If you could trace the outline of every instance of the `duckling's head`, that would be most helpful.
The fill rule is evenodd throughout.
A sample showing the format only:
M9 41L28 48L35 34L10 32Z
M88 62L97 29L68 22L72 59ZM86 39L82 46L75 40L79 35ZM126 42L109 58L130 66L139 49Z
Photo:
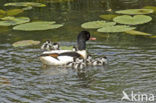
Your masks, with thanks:
M57 43L53 43L53 49L55 50L59 50L59 44Z

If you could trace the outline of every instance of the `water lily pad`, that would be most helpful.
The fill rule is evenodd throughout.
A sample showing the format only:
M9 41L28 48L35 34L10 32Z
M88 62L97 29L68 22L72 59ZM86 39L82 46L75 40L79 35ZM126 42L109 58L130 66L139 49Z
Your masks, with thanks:
M12 17L4 17L6 18L1 18L2 20L6 20L4 21L0 21L0 26L10 26L24 23L29 22L31 20L27 17L16 17L18 18Z
M4 10L0 9L0 15L5 15L6 12Z
M34 7L30 6L28 6L24 8L21 9L24 10L30 10Z
M118 16L113 19L113 21L118 23L123 24L134 25L143 24L151 21L153 19L149 16L143 15L136 15L132 17L133 16L126 15L122 15L124 16Z
M122 32L132 30L136 28L134 27L133 27L122 25L118 25L116 26L110 26L101 28L96 31L101 32Z
M146 6L142 8L146 9L150 9L154 10L154 13L156 13L156 6Z
M112 19L116 17L120 15L107 14L109 15L100 15L99 17L106 20L114 20Z
M58 3L71 2L75 0L73 0L39 0L41 1L51 3Z
M63 24L55 24L55 21L38 21L40 22L35 22L27 23L15 26L15 27L12 28L15 30L30 31L43 30L55 29L63 26Z
M128 14L132 15L141 14L149 14L155 12L151 9L128 9L126 10L122 10L116 11L116 13L123 14Z
M33 2L14 2L10 3L7 3L3 5L6 6L26 6L39 7L45 7L46 5L41 3Z
M25 10L19 9L12 9L7 11L6 12L7 17L8 16L12 16L17 15L23 12Z
M63 50L72 50L73 48L73 46L61 46L60 49Z
M147 33L134 30L129 30L131 31L124 31L127 33L133 35L138 35L147 36L151 36L152 34Z
M112 26L116 24L115 22L107 22L103 20L99 21L95 21L87 22L82 24L81 27L87 29L95 29L108 26Z
M23 41L19 41L12 44L14 47L20 47L27 46L36 45L40 44L40 41L28 40L21 40Z
M156 38L156 35L151 35L153 36L148 36L151 38Z

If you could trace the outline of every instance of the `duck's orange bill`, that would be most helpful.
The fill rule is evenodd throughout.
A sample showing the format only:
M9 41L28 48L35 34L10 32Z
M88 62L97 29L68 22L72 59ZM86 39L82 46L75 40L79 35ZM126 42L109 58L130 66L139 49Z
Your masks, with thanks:
M96 40L96 38L94 37L90 37L89 41L90 40Z

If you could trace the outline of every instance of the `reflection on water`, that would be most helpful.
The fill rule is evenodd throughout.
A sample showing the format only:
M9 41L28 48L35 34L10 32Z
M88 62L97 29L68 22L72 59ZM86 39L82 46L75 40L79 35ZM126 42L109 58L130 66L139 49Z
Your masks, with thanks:
M75 45L75 39L78 32L81 31L80 24L86 21L95 20L99 19L98 15L105 14L107 9L112 8L113 10L131 8L136 8L148 5L154 5L155 1L143 0L75 0L75 1L61 4L59 3L51 4L53 3L47 3L47 7L43 8L36 8L30 11L25 12L22 16L29 16L33 20L54 20L60 23L65 23L64 27L54 30L43 31L37 32L30 32L14 31L10 28L0 31L0 77L0 101L3 103L17 102L39 103L62 102L86 102L109 103L107 102L116 103L121 102L122 95L122 91L130 92L132 91L144 93L151 93L156 94L156 79L155 75L156 71L156 44L155 40L145 37L128 35L124 33L108 34L98 33L93 30L90 30L91 34L97 38L97 42L88 42L88 52L94 56L102 56L106 55L109 60L109 65L105 67L98 66L96 67L86 67L87 73L84 75L77 75L77 73L71 69L67 69L55 67L51 67L46 69L42 68L42 65L38 58L41 52L39 46L22 48L13 48L11 44L16 41L20 40L29 39L39 40L43 42L47 39L51 38L52 41L61 43L59 45ZM138 26L138 30L155 34L155 16L153 13L153 21L149 24ZM2 5L6 2L13 1L11 0L7 0L5 1L1 1L0 5Z

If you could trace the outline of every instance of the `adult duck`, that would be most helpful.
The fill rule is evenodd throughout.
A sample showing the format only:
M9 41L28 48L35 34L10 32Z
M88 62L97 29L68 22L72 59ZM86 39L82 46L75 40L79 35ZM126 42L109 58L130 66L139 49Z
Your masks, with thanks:
M90 33L87 31L82 31L78 34L77 38L77 42L78 50L75 51L71 50L58 50L46 51L41 54L40 59L43 64L50 65L64 65L70 62L73 62L74 60L74 58L81 58L85 59L87 58L86 45L86 41L91 40L96 40L96 38L92 38L90 37Z

